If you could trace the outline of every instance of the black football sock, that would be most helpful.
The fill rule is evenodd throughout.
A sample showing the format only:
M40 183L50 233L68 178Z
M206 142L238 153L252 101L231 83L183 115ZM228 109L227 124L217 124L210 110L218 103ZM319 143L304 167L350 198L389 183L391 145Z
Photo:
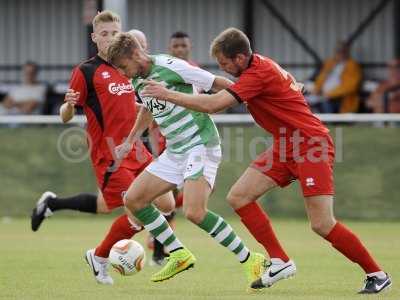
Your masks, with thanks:
M48 206L52 212L54 211L66 209L77 210L82 212L93 213L97 213L97 195L93 194L83 193L71 197L59 198L61 197L53 198L48 199Z

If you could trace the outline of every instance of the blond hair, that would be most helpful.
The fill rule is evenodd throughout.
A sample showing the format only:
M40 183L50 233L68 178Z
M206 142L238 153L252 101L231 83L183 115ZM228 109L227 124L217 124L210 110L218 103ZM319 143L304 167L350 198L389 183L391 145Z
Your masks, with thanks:
M252 52L249 40L247 36L240 30L232 27L227 29L222 32L215 38L211 44L210 49L210 55L215 58L217 54L222 54L226 57L231 59L236 57L237 54L243 54L247 56L250 56Z
M142 49L141 45L136 38L132 35L128 33L119 33L112 42L108 49L107 54L107 59L110 64L117 66L120 59L124 58L128 58L132 56L134 50L140 48L138 49Z
M101 23L105 23L112 22L121 23L121 21L119 15L109 10L105 10L103 11L98 13L94 18L92 22L93 28L94 30L98 24Z

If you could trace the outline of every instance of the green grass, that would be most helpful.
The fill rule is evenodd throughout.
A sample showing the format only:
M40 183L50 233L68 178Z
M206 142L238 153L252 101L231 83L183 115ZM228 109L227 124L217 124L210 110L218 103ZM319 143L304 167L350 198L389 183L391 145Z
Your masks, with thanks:
M360 268L345 259L324 241L310 231L307 222L300 220L275 220L276 230L288 252L297 263L298 273L293 279L280 282L260 295L246 295L245 290L245 280L243 271L233 255L227 253L225 249L218 245L203 232L183 219L178 218L177 235L194 253L199 261L194 268L164 283L153 283L148 280L150 276L158 268L146 266L142 272L131 277L123 277L112 271L115 282L114 287L97 285L83 259L84 251L98 244L111 222L112 218L90 216L70 219L63 216L56 216L44 223L40 231L36 233L31 232L28 219L17 218L0 220L0 299L175 299L294 299L298 300L329 299L400 299L400 291L398 283L400 279L399 261L400 241L397 237L400 223L352 222L348 224L362 239L384 267L392 276L394 284L390 292L378 297L369 297L356 295L357 290L362 286L363 274ZM262 251L258 244L252 239L236 217L228 220L250 248ZM136 238L143 244L145 234L141 232Z
M27 216L43 191L50 189L63 197L82 192L96 192L95 180L89 160L78 163L71 163L64 160L57 151L57 142L67 126L32 126L16 128L0 128L0 181L1 185L0 194L0 216ZM335 210L338 218L347 218L379 221L383 219L400 220L400 202L398 198L400 191L399 179L400 160L395 158L399 157L400 141L400 128L373 128L366 126L343 126L343 162L335 164L335 179L336 195ZM259 151L266 149L259 139L266 136L264 131L254 126L248 127L231 127L225 126L220 128L224 149L223 161L219 169L216 184L216 190L210 202L210 208L228 216L233 212L224 200L230 188L247 167L251 159L250 152L253 146ZM296 183L283 190L279 189L268 194L262 199L269 211L282 217L301 217L305 216L300 186ZM73 150L86 149L85 138L75 144ZM332 136L337 139L336 128L331 128Z

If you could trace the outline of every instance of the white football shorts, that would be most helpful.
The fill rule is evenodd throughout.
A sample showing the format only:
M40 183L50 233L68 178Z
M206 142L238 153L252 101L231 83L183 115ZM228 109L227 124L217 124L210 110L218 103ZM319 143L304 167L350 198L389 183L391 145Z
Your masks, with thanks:
M185 180L190 179L195 180L203 176L209 184L211 188L213 188L218 168L222 158L222 153L220 145L211 147L207 147L203 145L198 145L183 154L178 154L170 153L167 149L155 160L147 166L145 170L167 182L176 184L179 189L183 186Z

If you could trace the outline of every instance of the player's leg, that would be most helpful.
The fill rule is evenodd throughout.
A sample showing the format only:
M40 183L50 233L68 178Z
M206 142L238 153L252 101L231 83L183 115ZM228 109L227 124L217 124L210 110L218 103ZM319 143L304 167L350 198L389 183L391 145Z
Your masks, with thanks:
M124 239L129 239L133 237L136 233L141 231L142 227L135 222L133 218L129 217L129 214L123 214L115 219L112 224L108 232L105 237L102 241L95 249L91 249L86 252L85 258L87 262L91 268L97 282L104 284L113 284L113 279L109 276L108 271L108 257L111 249L114 244L118 241Z
M333 195L320 195L316 196L306 197L305 203L312 230L332 244L332 246L353 262L358 264L366 273L367 279L360 293L377 293L388 288L391 284L391 279L380 267L357 236L348 228L340 222L336 221L333 212Z
M152 153L153 157L159 157L164 150L166 146L166 142L165 137L162 136L160 131L158 127L154 121L149 127L149 128L143 135L144 139L144 143L148 150ZM158 240L153 238L150 233L147 238L147 242L149 249L153 250L152 259L149 264L156 265L162 265L165 261L166 254L165 253L164 246ZM176 212L172 211L167 213L163 213L164 216L173 230L175 229L175 213Z
M256 201L264 194L278 185L283 187L291 182L291 175L285 164L280 162L279 157L274 153L272 147L261 154L251 165L233 186L228 194L228 201L235 211L240 217L242 222L259 243L261 243L271 258L271 265L264 273L261 279L253 283L253 288L261 288L270 286L279 280L286 278L295 274L296 270L295 264L289 258L275 235L270 219Z
M240 238L226 221L223 217L207 209L207 205L208 199L211 193L211 188L209 183L202 175L199 179L194 179L186 180L184 186L184 197L185 201L183 205L183 212L186 218L206 232L217 242L221 245L225 247L235 255L239 261L244 266L249 284L261 275L264 270L266 263L264 256L256 253L250 253L249 249L244 244Z
M96 210L98 214L107 214L111 212L112 210L108 207L103 195L100 189L98 192L97 201L96 200L97 205L97 209Z
M356 235L349 229L335 219L333 211L333 200L334 190L333 169L334 157L333 144L329 137L327 143L316 144L316 148L311 148L305 157L304 161L296 164L296 169L305 199L305 206L313 231L324 238L332 244L332 246L352 261L360 265L367 275L364 287L361 291L363 293L376 293L385 289L391 285L391 280L382 270ZM329 147L325 148L324 144Z
M175 210L175 202L174 197L172 192L168 192L168 193L163 195L159 197L154 201L154 205L160 210L166 219L173 230L175 229L174 223L172 223L174 219L175 213L174 208ZM151 240L153 253L151 262L156 265L163 265L165 261L165 257L169 255L165 254L164 245L157 240L153 238L150 233L149 238L150 236Z
M234 231L230 225L219 215L207 209L208 200L213 188L222 154L219 146L215 147L207 147L201 146L192 149L183 165L184 184L183 191L183 196L185 200L183 203L183 210L185 217L205 231L220 244L233 253L242 264L245 270L247 278L250 282L261 275L266 265L265 257L257 253L251 253Z
M33 231L37 231L44 219L53 215L53 213L59 210L64 210L66 209L89 213L107 213L107 211L99 211L99 197L95 194L87 193L83 193L69 197L58 197L54 192L47 191L42 194L32 212L31 219L31 228Z
M142 225L126 213L116 218L113 222L107 233L101 242L95 249L91 249L86 252L85 258L92 270L97 282L104 284L111 284L114 282L108 272L108 256L113 245L120 240L132 238L136 233L142 230ZM111 211L116 208L123 206L123 194L135 178L137 174L135 171L121 167L109 175L105 185L101 182L98 184L102 186L103 190L99 191L98 204L98 208L104 212L107 211Z
M176 187L176 184L168 182L150 173L145 169L131 185L125 196L125 205L132 213L154 237L162 243L170 253L170 257L167 264L158 272L152 276L151 280L155 282L162 281L170 278L183 271L188 269L193 266L195 262L195 258L191 252L185 248L175 235L164 216L151 204L154 199ZM159 164L159 159L148 166L153 168Z
M86 254L86 260L91 267L97 281L103 284L112 284L113 282L112 278L108 275L107 266L108 268L108 256L113 245L117 242L123 239L129 239L142 230L142 226L128 210L126 210L127 213L116 218L113 222L106 236L96 248L88 250ZM121 169L113 177L104 191L105 196L108 201L106 202L101 191L99 194L104 203L105 208L111 211L113 207L121 206L122 202L122 191L135 176L129 169ZM168 212L174 209L174 202L171 194L163 195L156 200L156 204L160 209L162 211ZM111 208L108 207L109 204Z
M252 283L252 288L259 289L272 286L276 282L294 275L296 271L296 267L294 263L287 255L276 236L270 220L268 216L259 205L256 200L269 190L277 186L276 182L272 179L254 168L249 167L234 185L231 189L228 195L228 201L235 211L240 217L242 222L258 242L264 247L271 259L271 264L261 277Z

